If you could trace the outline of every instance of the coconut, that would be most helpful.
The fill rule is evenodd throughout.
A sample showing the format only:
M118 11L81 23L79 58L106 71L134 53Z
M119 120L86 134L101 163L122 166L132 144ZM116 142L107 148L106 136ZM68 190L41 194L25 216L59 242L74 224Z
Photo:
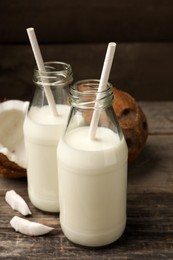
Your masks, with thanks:
M0 103L0 175L7 177L12 177L17 178L26 176L26 158L24 142L23 129L23 124L25 116L28 110L29 102L25 101L15 100L8 100Z
M144 147L145 144L147 140L148 134L148 125L146 117L140 106L134 98L128 93L120 90L114 87L113 89L114 97L115 97L113 105L114 110L123 132L128 148L128 161L131 163L135 161L139 156Z

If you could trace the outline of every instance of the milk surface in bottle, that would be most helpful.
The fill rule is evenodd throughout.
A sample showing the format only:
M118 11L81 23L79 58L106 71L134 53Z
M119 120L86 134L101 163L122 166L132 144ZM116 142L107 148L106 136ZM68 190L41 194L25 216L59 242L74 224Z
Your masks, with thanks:
M71 117L68 122L68 127L64 135L60 140L57 151L60 206L60 224L66 237L73 242L80 245L93 247L104 246L116 241L122 234L125 228L126 222L126 199L127 177L127 146L123 135L115 116L111 105L113 100L111 84L108 84L108 88L106 93L99 102L100 118L94 139L89 139L89 131L91 118L93 110L91 105L93 100L93 107L95 101L96 87L99 83L94 80L78 82L72 87L70 94L70 98L72 106L71 111ZM78 125L78 119L79 115L83 118ZM89 91L89 83L92 87ZM76 100L80 100L76 105Z
M45 63L46 70L45 74L39 75L37 70L35 77L36 90L28 113L25 119L24 126L24 134L26 151L27 161L27 172L28 194L31 201L34 206L42 210L50 212L59 212L59 193L57 171L57 161L56 152L60 137L61 137L65 129L70 109L68 102L68 89L72 79L70 65L58 62ZM45 82L45 78L50 87L55 100L58 114L57 116L52 115L46 99L43 86L43 82Z

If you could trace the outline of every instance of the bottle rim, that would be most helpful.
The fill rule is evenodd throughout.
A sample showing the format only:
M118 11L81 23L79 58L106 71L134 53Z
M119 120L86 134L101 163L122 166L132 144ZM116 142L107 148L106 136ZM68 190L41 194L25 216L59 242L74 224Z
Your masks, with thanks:
M70 84L73 80L73 75L71 65L67 63L58 61L46 61L48 62L44 62L45 68L45 70L38 70L38 67L35 67L34 70L34 74L33 81L36 85L40 85L41 87L44 83L44 86L49 85L53 86L62 85L66 85Z
M112 105L114 99L112 83L108 82L106 88L102 91L98 91L98 88L100 80L98 79L86 79L84 80L80 80L76 82L71 86L70 91L70 102L72 106L85 109L91 108L89 109L94 109L98 108L98 109L107 107L111 105Z

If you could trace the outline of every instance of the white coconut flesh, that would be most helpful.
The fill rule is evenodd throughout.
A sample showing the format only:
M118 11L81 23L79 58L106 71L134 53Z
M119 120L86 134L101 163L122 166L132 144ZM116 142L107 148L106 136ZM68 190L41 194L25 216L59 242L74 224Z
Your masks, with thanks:
M17 164L21 167L26 168L26 158L24 142L23 127L25 116L28 110L29 102L26 101L26 102L18 100L11 100L0 103L0 153L4 154L8 159L8 160L13 162Z

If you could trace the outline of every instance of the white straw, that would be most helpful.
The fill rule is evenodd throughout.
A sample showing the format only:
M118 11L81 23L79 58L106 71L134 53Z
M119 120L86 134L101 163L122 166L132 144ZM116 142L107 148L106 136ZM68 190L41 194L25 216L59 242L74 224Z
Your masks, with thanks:
M101 92L105 90L107 85L113 60L116 47L116 43L112 42L111 41L108 45L106 54L104 62L102 71L100 80L98 89L98 93L96 97L96 101L97 100L101 97ZM91 140L95 138L97 127L100 115L100 112L98 108L97 110L98 105L99 105L97 101L95 107L96 108L93 113L89 130L89 139L91 139Z
M37 66L39 71L46 72L44 64L41 53L38 43L35 33L34 28L27 28L27 31L28 35L31 45L36 62ZM49 86L47 81L44 80L43 84L44 86L45 94L47 98L48 104L50 108L52 115L56 116L58 115L57 113L55 101L51 90ZM45 82L46 84L44 84Z

